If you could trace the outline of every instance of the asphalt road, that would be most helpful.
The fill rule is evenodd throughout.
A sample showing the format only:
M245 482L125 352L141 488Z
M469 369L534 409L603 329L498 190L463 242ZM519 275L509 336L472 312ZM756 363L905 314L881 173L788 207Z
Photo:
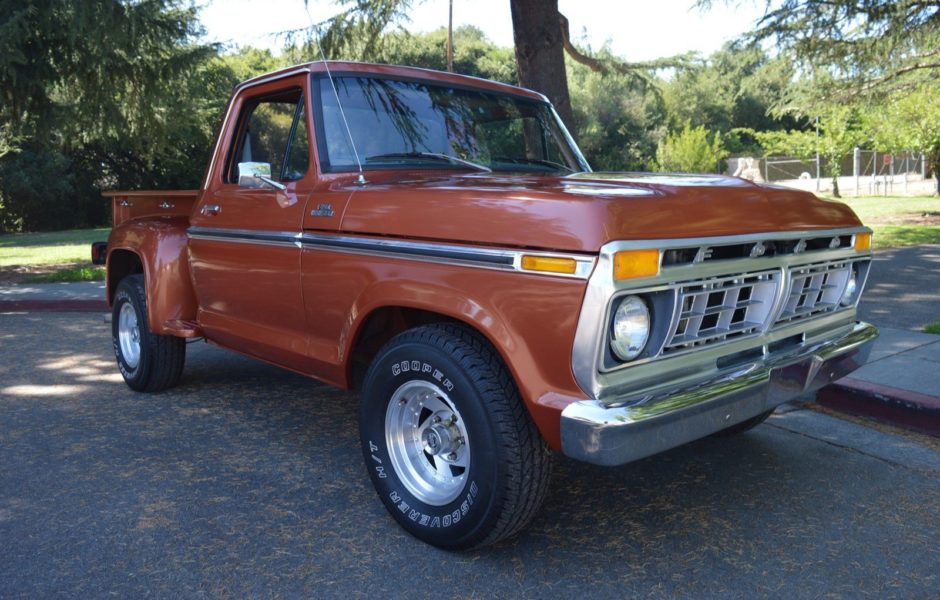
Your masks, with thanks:
M940 320L940 245L923 245L875 252L871 273L859 305L859 315L861 319L881 326L904 329L921 330L924 325Z
M182 386L170 392L151 396L131 393L116 375L107 327L98 314L0 315L0 597L282 597L536 598L711 597L936 597L940 584L940 450L920 440L881 432L805 409L779 414L753 432L731 439L707 439L622 468L602 469L559 457L549 498L539 517L522 535L495 548L460 555L433 549L404 534L386 514L367 481L356 440L355 397L202 344L192 345Z

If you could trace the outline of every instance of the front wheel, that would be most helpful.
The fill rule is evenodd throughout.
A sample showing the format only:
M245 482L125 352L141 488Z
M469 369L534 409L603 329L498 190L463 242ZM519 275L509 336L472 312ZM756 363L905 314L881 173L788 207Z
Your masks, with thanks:
M132 275L123 279L117 287L113 301L112 324L112 342L119 369L127 385L136 391L157 392L173 386L179 381L185 361L185 340L172 336L157 335L151 331L148 323L146 294L143 275Z
M547 491L552 460L503 362L486 341L470 329L457 325L428 325L402 333L387 344L372 363L364 383L360 409L360 430L362 447L370 478L385 506L402 527L424 542L447 549L469 549L494 543L518 532L534 517Z

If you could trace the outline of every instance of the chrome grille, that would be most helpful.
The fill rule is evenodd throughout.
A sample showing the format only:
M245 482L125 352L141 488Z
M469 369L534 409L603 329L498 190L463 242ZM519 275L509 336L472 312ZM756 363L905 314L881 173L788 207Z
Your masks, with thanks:
M782 324L837 310L852 269L851 261L842 260L797 266L790 269L790 282L785 303L775 324Z
M679 310L675 326L666 341L662 351L664 355L686 350L700 346L760 332L768 323L780 281L781 272L777 269L759 272L739 274L681 283L677 289Z

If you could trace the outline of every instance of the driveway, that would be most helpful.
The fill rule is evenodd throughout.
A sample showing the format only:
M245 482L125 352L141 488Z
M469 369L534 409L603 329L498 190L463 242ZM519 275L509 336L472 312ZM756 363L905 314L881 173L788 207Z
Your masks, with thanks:
M180 387L159 395L134 394L123 385L113 363L108 330L98 314L0 315L0 597L341 597L345 598L634 597L928 597L940 590L940 451L925 440L881 432L806 409L780 413L752 432L732 439L708 439L617 469L602 469L558 457L551 493L540 515L523 534L494 548L459 555L433 549L404 534L387 515L366 478L357 441L356 397L200 343L191 345L184 379Z

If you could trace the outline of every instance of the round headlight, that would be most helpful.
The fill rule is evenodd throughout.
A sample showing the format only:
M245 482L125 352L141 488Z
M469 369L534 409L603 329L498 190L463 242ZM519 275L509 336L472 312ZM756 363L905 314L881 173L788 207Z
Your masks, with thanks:
M650 328L650 314L646 303L640 298L636 296L628 296L620 304L615 313L612 324L611 347L615 355L623 361L629 361L638 357L643 351L649 338Z
M854 302L858 289L858 285L856 275L853 269L850 275L845 287L841 300L841 304L844 306L849 306Z

